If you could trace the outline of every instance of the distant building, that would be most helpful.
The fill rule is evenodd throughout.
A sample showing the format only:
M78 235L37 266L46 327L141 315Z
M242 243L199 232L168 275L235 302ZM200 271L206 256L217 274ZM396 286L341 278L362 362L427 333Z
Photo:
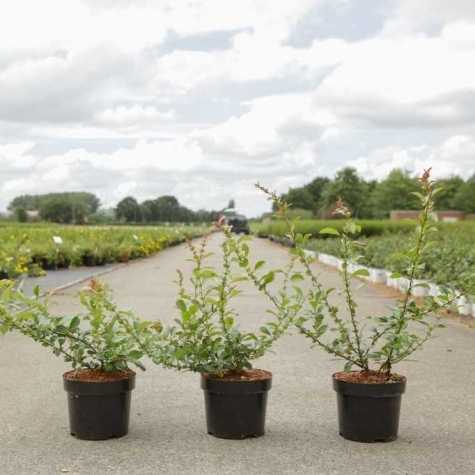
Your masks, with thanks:
M28 221L36 221L40 220L40 214L39 210L26 210L26 213Z
M467 219L473 219L472 215L468 215L462 211L450 210L445 211L434 211L433 216L436 221L447 222L454 222L461 221ZM417 219L420 213L419 211L411 210L393 210L390 214L390 220L413 220Z

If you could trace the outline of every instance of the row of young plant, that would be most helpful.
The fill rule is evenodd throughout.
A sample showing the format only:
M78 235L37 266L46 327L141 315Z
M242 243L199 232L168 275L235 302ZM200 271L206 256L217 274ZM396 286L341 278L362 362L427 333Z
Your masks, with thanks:
M415 230L416 224L413 220L403 220L399 221L383 220L357 220L356 223L360 228L360 236L365 237L378 236L395 233L410 233ZM323 220L317 219L299 219L295 221L295 232L301 234L320 239L324 239L328 237L320 232L324 229L331 228L341 232L345 225L345 221L340 219ZM288 227L286 222L281 216L277 216L277 218L263 223L254 223L252 229L255 234L260 237L268 237L273 236L282 238L287 236L288 232Z
M421 214L413 248L408 250L410 283L401 301L386 315L361 316L352 293L351 279L362 275L361 270L351 270L350 263L358 259L359 245L354 237L360 233L360 226L352 221L343 203L336 210L345 217L345 226L339 230L325 230L339 237L343 258L341 272L346 308L339 308L332 303L332 289L325 288L319 280L304 249L309 237L296 233L294 225L285 218L287 206L278 196L262 188L276 204L288 224L289 237L296 245L290 249L288 264L282 269L270 269L264 261L252 259L247 237L235 238L227 228L221 250L222 265L218 268L210 267L206 236L199 245L189 242L194 267L189 278L179 272L177 307L181 315L172 326L140 319L131 312L119 309L113 302L107 289L95 280L80 298L86 312L68 318L51 315L46 304L38 296L27 298L8 281L0 282L0 329L4 332L17 331L48 347L72 365L72 370L64 374L64 386L68 394L71 434L83 439L102 439L125 435L128 430L131 391L135 384L135 374L129 367L143 368L142 358L147 355L155 364L181 371L193 371L201 374L201 386L204 391L208 433L218 437L239 439L264 435L267 394L271 386L272 372L253 367L253 361L264 355L280 337L294 329L308 338L309 343L344 362L343 371L333 374L333 387L337 393L339 417L339 433L347 439L367 442L393 440L397 437L401 397L406 385L406 378L394 372L394 367L419 349L441 325L432 315L437 310L450 304L457 296L447 289L438 295L416 302L412 297L421 260L435 230L429 219L436 191L427 171L421 179ZM251 282L267 299L271 318L256 332L243 331L239 326L238 315L232 301L241 293L241 282Z
M126 262L137 258L150 256L169 246L183 242L186 238L202 235L205 231L205 227L182 227L178 228L162 227L125 227L121 226L101 227L48 225L48 226L13 225L0 227L0 278L14 278L23 274L42 275L44 271L79 266L98 266L114 262Z
M475 315L475 248L473 244L475 240L475 225L467 224L460 225L438 226L438 232L434 235L431 245L424 249L421 266L417 269L415 277L420 282L424 282L428 285L415 290L416 296L422 296L426 294L437 295L441 287L450 286L458 289L462 295L452 309L463 315ZM401 234L395 234L359 240L361 244L359 260L354 265L368 270L368 277L363 277L375 283L385 284L398 290L404 291L407 286L407 251L414 244L411 235ZM325 264L336 267L341 267L342 254L337 237L323 240L313 239L306 244L306 249L314 252L314 256ZM390 278L396 274L399 278Z

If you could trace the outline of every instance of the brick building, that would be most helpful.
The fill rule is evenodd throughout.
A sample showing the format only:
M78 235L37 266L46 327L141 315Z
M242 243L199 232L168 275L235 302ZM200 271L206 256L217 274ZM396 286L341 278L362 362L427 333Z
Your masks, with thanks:
M437 221L446 222L455 222L473 218L474 215L468 215L462 211L450 210L445 211L434 211L433 215ZM406 210L393 210L390 214L390 220L406 220L417 219L420 211Z

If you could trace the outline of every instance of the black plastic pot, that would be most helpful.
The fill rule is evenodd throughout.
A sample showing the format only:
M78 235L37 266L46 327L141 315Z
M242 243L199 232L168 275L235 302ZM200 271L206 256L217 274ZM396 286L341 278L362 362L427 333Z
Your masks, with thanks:
M68 394L68 404L71 435L83 440L102 440L121 437L128 433L129 423L131 392L135 386L135 374L131 373L129 378L108 382L90 382L67 379L63 375L64 387Z
M267 395L272 383L272 376L269 372L269 379L247 381L243 380L228 380L206 375L201 375L201 386L204 391L207 426L207 432L216 437L228 439L240 439L263 436L265 432L265 421L267 401Z
M388 442L397 439L400 413L401 397L405 390L406 382L405 377L402 381L382 384L351 383L338 380L333 374L333 386L337 394L339 429L340 435L346 439L361 442Z

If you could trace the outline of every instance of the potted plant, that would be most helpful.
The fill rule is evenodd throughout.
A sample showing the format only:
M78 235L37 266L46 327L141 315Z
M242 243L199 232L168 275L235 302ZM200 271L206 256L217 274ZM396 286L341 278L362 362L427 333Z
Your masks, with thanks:
M190 278L191 288L187 288L183 272L178 272L179 293L177 303L180 314L175 325L165 328L153 342L143 346L155 363L171 368L201 373L201 387L204 391L207 427L207 432L216 437L233 439L264 436L267 398L272 382L271 372L253 367L252 361L262 356L288 328L296 311L296 305L290 301L284 290L272 295L268 287L279 271L263 271L264 261L252 264L252 277L258 286L274 300L282 310L255 333L241 330L238 325L236 309L232 307L233 299L240 294L239 283L249 278L238 273L240 267L235 265L236 257L233 246L238 246L242 266L249 263L249 248L244 240L235 241L228 232L221 246L222 256L222 269L218 270L207 262L211 254L207 252L208 235L203 238L201 244L188 243L194 264ZM292 271L290 266L282 272L284 288Z
M339 432L346 439L363 442L390 441L397 439L401 399L406 387L406 377L393 371L395 365L406 359L430 339L436 329L442 326L433 316L436 311L451 304L458 296L446 289L433 296L418 302L413 298L414 288L418 285L427 286L427 283L415 283L418 272L423 264L422 257L424 250L430 246L430 234L437 230L430 221L436 192L429 170L420 178L421 192L415 194L420 200L422 208L412 248L406 253L408 281L404 295L395 307L387 314L362 318L358 313L358 306L354 298L350 279L367 275L367 270L360 269L350 272L350 262L358 262L361 244L353 238L361 233L361 229L351 218L349 209L340 200L335 211L347 221L340 231L332 228L323 229L321 234L331 234L339 238L342 260L342 292L345 299L347 311L345 316L336 305L330 304L329 295L333 291L323 288L303 251L308 236L296 235L293 225L286 216L287 205L274 193L258 185L260 189L266 192L283 214L289 228L289 235L296 245L292 252L297 256L304 267L306 276L311 282L311 290L306 293L306 305L295 321L296 328L315 345L345 363L343 371L333 374L333 387L337 393ZM392 274L391 279L401 278L399 274Z
M109 290L99 282L92 280L89 287L80 293L80 300L86 311L82 314L69 317L50 315L47 303L41 299L38 287L32 299L15 288L12 281L0 281L0 332L17 331L52 350L53 354L62 357L73 369L63 374L63 382L68 398L70 433L80 439L99 440L124 436L128 433L131 393L135 385L135 372L128 368L130 363L144 370L140 360L143 354L135 338L126 331L127 327L133 326L136 334L143 334L144 338L150 332L149 323L140 321L129 312L119 310L111 300Z

